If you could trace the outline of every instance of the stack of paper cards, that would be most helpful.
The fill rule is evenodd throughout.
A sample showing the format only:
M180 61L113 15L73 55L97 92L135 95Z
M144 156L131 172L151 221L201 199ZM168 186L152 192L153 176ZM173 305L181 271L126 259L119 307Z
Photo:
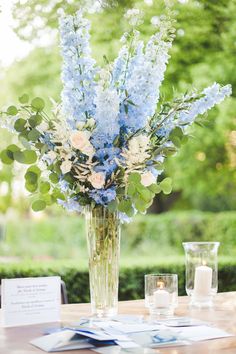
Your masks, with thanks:
M58 332L57 328L53 334L51 328L48 332L49 334L31 341L32 344L48 352L62 351L73 349L91 349L102 354L126 354L130 353L139 354L152 354L154 348L190 345L194 342L232 336L220 329L205 325L200 321L188 318L174 318L154 324L146 322L135 323L132 319L123 318L124 323L117 320L103 321L94 321L83 319L77 327L71 327L63 328Z

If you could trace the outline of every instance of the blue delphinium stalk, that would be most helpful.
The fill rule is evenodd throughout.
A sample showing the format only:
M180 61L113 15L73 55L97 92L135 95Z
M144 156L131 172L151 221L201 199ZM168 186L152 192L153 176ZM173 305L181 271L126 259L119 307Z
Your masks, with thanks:
M144 127L147 123L148 118L152 116L155 112L160 93L160 87L163 80L166 67L169 57L168 52L171 46L173 40L171 22L166 22L160 21L159 27L157 33L150 39L145 48L143 42L139 40L139 32L135 31L126 38L130 38L131 44L125 43L121 50L117 59L114 64L113 75L113 79L115 83L119 87L121 94L121 106L119 118L120 125L126 128L127 131L134 132Z
M62 106L63 112L71 126L75 129L77 122L86 121L87 118L94 115L94 111L95 85L96 87L95 78L96 71L95 68L95 60L91 58L91 53L89 41L90 37L89 33L90 27L90 22L86 19L84 19L82 11L78 11L75 16L68 15L60 19L61 52L63 59L62 79L63 85L63 90L61 95L62 99Z
M111 87L107 88L103 88L100 84L97 88L96 93L95 103L96 107L96 112L94 117L96 122L96 127L93 133L92 137L92 141L93 145L97 148L101 148L113 143L114 140L119 133L120 128L118 120L120 100L119 96L116 89Z
M207 111L213 107L217 104L223 101L226 97L231 95L232 91L231 85L227 85L222 87L217 83L212 84L214 85L205 88L202 92L203 97L191 104L187 112L180 112L179 117L179 123L182 124L189 124L193 123L196 116L204 114Z

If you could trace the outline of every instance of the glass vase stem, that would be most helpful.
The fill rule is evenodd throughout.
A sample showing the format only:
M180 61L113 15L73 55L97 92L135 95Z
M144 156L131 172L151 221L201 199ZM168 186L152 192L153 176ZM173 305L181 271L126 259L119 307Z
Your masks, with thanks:
M90 297L91 301L92 315L99 317L109 317L117 314L118 306L118 290L119 268L120 240L120 221L117 212L112 212L101 206L87 208L86 215L87 239L89 258Z

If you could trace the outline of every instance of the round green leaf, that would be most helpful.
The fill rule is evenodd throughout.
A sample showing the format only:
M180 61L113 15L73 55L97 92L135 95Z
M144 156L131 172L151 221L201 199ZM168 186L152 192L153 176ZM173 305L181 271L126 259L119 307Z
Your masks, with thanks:
M20 149L17 145L13 144L12 144L8 146L7 149L8 151L13 152L20 151Z
M31 193L32 193L36 192L38 188L38 184L32 184L28 182L26 182L25 185L26 190L30 192Z
M35 173L31 171L27 171L24 177L25 177L25 179L28 183L33 185L36 184L37 184L38 179L38 175Z
M167 177L169 178L165 178L160 184L160 187L162 190L164 194L170 194L172 190L172 182L171 178Z
M33 128L41 124L42 120L42 116L38 114L34 114L36 115L32 115L29 119L29 123L32 128Z
M43 99L39 97L37 97L33 99L31 103L32 107L37 111L42 111L44 109L45 105L45 103Z
M42 182L40 183L40 187L39 189L42 194L45 194L49 192L50 190L50 183L48 182Z
M37 159L37 155L35 151L31 150L27 150L23 151L18 151L13 153L14 159L18 162L24 164L31 164L35 163Z
M14 106L9 106L7 110L7 114L13 116L14 116L18 113L18 109Z
M10 151L6 150L2 150L4 151L1 151L0 155L1 161L5 164L9 165L13 163L14 160L13 155Z
M51 173L49 177L50 181L55 184L58 183L59 179L57 174L55 173Z
M30 166L27 170L27 172L31 172L35 173L38 177L41 175L41 171L38 166L34 165L32 166Z
M25 120L21 118L20 118L18 119L17 119L14 125L15 130L18 132L22 132L24 129L26 124L26 120Z
M41 134L37 129L33 128L28 134L28 139L31 141L37 141L41 135Z
M23 94L23 95L19 97L19 102L22 104L26 104L29 100L29 96L27 94Z
M46 202L43 200L37 200L32 203L32 208L35 212L43 210L46 208Z

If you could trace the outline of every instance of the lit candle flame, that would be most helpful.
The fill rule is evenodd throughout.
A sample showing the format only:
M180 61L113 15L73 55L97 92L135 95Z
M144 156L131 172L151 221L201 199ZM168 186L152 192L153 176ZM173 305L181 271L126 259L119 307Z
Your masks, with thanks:
M206 261L202 261L202 265L205 266L206 266Z
M164 282L160 281L158 282L157 283L157 287L160 289L164 289Z

